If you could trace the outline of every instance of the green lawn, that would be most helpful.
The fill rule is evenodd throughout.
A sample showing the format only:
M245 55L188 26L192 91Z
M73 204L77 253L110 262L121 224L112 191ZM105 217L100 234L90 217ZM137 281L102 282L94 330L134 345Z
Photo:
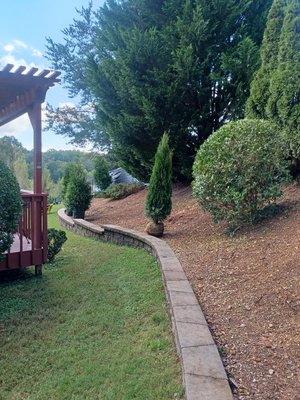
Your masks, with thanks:
M166 400L182 398L181 374L168 318L162 282L156 261L144 251L102 243L80 237L68 232L68 240L54 263L43 268L43 277L35 277L32 269L14 277L0 276L0 400L7 400L56 400L95 399L128 400ZM49 226L58 228L56 215L53 211L49 217Z

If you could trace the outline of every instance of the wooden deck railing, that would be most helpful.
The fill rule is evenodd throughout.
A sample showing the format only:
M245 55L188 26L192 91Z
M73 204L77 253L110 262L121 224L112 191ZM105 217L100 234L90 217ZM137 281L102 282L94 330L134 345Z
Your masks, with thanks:
M47 262L48 241L47 228L47 194L36 194L25 191L21 191L22 203L22 210L18 227L14 237L14 242L10 249L7 251L5 259L0 262L0 270L11 269L30 266L31 265L40 265Z

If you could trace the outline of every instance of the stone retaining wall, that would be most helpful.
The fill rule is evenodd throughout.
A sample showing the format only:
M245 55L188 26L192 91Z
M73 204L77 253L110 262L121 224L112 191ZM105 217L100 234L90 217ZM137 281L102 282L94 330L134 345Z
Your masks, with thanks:
M62 208L58 213L60 224L67 229L84 236L103 241L112 242L118 244L144 248L155 256L160 266L169 308L173 331L179 356L181 361L186 400L233 400L225 371L216 346L210 332L203 314L196 297L176 256L172 249L162 240L140 232L111 225L104 225L100 227L81 219L73 219L67 216Z

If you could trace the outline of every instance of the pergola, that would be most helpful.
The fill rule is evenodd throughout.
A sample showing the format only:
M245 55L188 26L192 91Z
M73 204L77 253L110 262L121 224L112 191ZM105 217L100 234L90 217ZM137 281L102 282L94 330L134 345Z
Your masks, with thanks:
M27 71L25 66L20 66L15 69L13 64L7 64L0 72L0 127L27 113L29 117L33 130L34 140L34 169L33 173L34 181L34 195L42 195L42 130L41 105L44 101L48 89L61 80L57 79L61 72L45 69L41 71L34 67ZM32 209L33 219L31 224L32 233L35 237L30 238L34 243L34 248L38 249L41 245L42 240L41 235L41 226L38 222L41 217L41 206L35 205ZM40 262L40 258L32 256L31 261L37 266ZM11 261L11 267L16 268L15 263ZM10 262L8 260L8 269ZM46 258L44 253L43 259Z
M10 72L15 66L11 64L7 64L0 73L0 126L2 126L26 113L28 113L34 133L34 193L41 193L42 187L42 180L41 167L42 163L41 134L41 104L44 102L47 90L60 80L56 78L60 75L60 72L52 72L46 69L38 73L38 68L31 68L28 72L24 73L26 67L22 66L18 67L14 72Z

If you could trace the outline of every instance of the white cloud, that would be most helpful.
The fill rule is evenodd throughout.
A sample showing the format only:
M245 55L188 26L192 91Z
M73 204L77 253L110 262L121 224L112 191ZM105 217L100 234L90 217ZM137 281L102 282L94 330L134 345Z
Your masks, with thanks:
M7 64L12 64L15 66L12 70L13 73L20 65L24 66L28 69L35 67L39 68L41 70L45 68L44 65L41 64L37 65L37 63L33 63L33 62L28 63L24 58L18 58L11 54L7 54L1 57L0 58L0 66L4 67ZM27 71L23 72L26 73Z
M15 45L9 44L5 45L3 48L6 52L11 53L13 52L15 47L13 46Z
M0 57L0 65L3 66L7 64L12 64L17 67L22 65L28 68L34 67L38 67L40 69L44 69L44 65L42 65L40 61L38 66L36 62L28 61L37 58L42 59L43 55L37 48L31 47L25 43L17 39L15 39L10 42L1 46L4 51Z
M34 48L31 48L32 56L40 58L44 57L43 56L42 52Z
M3 48L6 52L11 53L16 51L20 49L27 49L28 47L29 46L25 43L19 40L16 39L11 42L3 46Z
M20 117L9 123L0 128L0 137L2 136L11 135L16 136L16 137L24 132L32 129L29 118L27 114L25 114Z
M29 63L28 65L24 58L18 58L11 54L7 54L0 58L0 63L4 66L7 64L12 64L16 66L24 65L26 67L30 67Z
M64 107L72 108L76 108L76 107L75 103L71 102L61 102L58 104L58 108L66 108Z

